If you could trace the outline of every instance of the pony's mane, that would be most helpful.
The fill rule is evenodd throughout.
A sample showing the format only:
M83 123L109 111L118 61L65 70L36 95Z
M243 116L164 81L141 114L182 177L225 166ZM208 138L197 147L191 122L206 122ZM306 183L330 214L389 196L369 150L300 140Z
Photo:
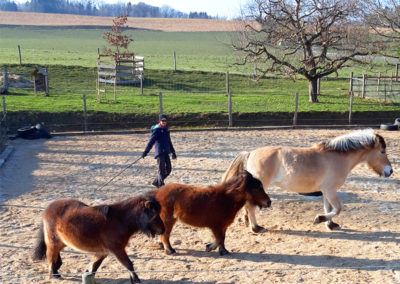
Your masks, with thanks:
M383 139L380 135L375 134L373 129L367 129L355 131L351 133L339 136L327 142L320 144L323 151L332 151L343 152L354 151L362 149L374 147L375 143L375 138L378 137L381 144L383 148L386 148L386 145Z

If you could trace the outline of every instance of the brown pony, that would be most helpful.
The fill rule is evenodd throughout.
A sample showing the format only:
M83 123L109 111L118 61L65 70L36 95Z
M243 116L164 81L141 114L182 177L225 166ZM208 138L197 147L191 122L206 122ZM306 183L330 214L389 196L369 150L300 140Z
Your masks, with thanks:
M95 254L95 259L88 271L94 275L104 259L111 253L115 255L122 265L129 270L131 283L141 282L134 271L133 265L126 253L125 249L131 236L136 232L141 231L149 235L162 234L165 229L159 215L160 211L160 204L151 196L142 195L109 205L89 206L77 200L69 199L58 200L50 204L44 212L43 218L33 256L33 260L40 260L47 257L50 275L56 278L61 278L58 270L62 264L60 251L67 246L79 251Z
M229 254L224 245L225 235L227 229L232 223L237 213L246 203L265 208L270 206L271 202L268 196L264 191L261 182L246 171L244 175L238 176L216 186L211 186L203 188L188 185L172 183L164 186L155 191L155 196L161 205L161 211L160 216L164 223L165 227L165 231L161 238L162 243L166 253L171 254L176 252L171 246L169 240L172 229L178 219L182 222L186 224L198 227L205 227L210 228L215 238L215 242L206 245L206 251L210 251L219 247L219 255Z

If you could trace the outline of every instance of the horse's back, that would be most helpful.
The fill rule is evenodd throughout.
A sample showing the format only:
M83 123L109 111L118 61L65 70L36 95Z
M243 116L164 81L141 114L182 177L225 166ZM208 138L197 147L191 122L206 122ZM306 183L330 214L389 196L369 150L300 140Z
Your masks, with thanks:
M106 218L101 211L84 203L74 199L62 199L52 202L45 211L43 217L43 221L44 227L48 235L50 234L55 236L65 244L79 251L90 252L98 251L102 244L99 237L105 228Z
M213 223L219 223L224 217L223 216L229 215L229 211L232 206L230 200L226 199L222 192L221 188L217 187L204 187L204 188L181 184L169 184L164 186L156 191L156 197L162 207L162 214L166 218L174 217L187 224L199 227L207 227L212 226Z

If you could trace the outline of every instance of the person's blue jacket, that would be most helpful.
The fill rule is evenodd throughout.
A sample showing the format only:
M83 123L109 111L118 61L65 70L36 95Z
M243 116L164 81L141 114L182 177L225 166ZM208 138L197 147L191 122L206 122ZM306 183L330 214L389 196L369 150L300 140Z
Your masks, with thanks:
M157 123L157 125L152 126L151 130L152 132L150 139L144 152L147 155L150 151L154 144L155 144L155 157L157 157L161 155L167 155L171 153L175 154L175 151L170 138L170 133L168 129L169 128L164 128L160 127Z

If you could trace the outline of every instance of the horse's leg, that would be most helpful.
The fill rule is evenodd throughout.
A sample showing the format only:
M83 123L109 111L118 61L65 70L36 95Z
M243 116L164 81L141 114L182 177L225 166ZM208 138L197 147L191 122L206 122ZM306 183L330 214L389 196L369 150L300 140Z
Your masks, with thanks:
M266 230L266 229L258 225L256 220L255 213L255 209L256 207L250 204L246 203L245 205L245 209L247 213L248 218L252 232L257 233L265 232Z
M124 249L120 249L122 250L113 251L114 254L123 266L129 270L131 283L140 283L140 280L134 270L133 264L126 253Z
M313 223L316 224L323 222L330 222L332 218L340 213L341 209L341 204L338 198L337 193L335 189L331 189L333 190L324 191L324 200L326 197L326 201L330 204L327 209L333 209L329 212L323 215L317 215L315 218ZM337 223L335 223L331 222L335 224Z
M176 219L172 218L169 218L164 221L165 232L160 237L162 243L165 251L168 255L176 253L175 249L173 249L171 245L169 240L171 232L173 227L176 222Z
M89 270L89 271L91 274L95 274L103 261L107 256L108 255L95 255L94 261L93 261Z
M211 228L212 231L214 235L215 241L206 245L206 251L208 252L213 250L219 247L218 251L221 256L224 255L229 254L229 251L227 251L224 245L224 244L226 229L216 228Z
M336 223L331 220L325 223L326 228L330 231L335 230L340 228L339 224ZM323 197L324 205L324 210L325 214L327 214L332 211L332 207L331 205L325 196Z
M60 256L60 252L63 247L59 245L53 241L51 241L51 243L47 245L46 257L49 264L49 272L50 276L61 280L61 276L58 272L58 270L62 264L62 261Z

